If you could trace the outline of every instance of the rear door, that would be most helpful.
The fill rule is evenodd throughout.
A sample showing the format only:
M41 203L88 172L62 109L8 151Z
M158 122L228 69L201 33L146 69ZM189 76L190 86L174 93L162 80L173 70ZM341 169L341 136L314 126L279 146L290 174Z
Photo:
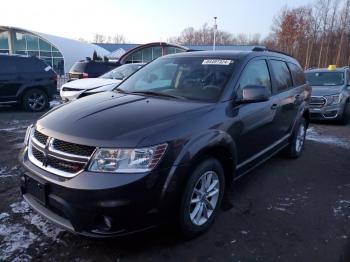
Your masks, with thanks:
M301 100L299 88L294 88L292 76L290 70L285 61L281 60L274 59L270 59L269 62L271 70L273 73L272 81L273 85L273 94L275 97L277 102L276 105L276 123L278 123L275 130L277 137L282 138L289 134L295 119L298 112L298 106Z
M9 56L0 56L0 102L13 102L17 101L17 95L18 91L21 86L23 81L18 73L18 69L19 57Z

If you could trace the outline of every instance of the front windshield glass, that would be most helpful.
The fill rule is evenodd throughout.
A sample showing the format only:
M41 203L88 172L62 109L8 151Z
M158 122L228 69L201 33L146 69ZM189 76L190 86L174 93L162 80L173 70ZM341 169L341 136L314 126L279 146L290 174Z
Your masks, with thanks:
M344 83L344 73L342 72L309 72L305 74L307 80L311 86L336 86L343 85Z
M216 101L219 97L233 73L235 61L231 59L220 59L193 57L178 57L176 58L162 58L158 59L141 69L121 84L116 90L132 93L139 93L166 96L171 96L179 98L207 101Z
M110 71L106 73L99 77L102 78L109 79L113 79L122 80L126 78L132 74L142 66L143 65L137 64L124 64L126 65L122 65L117 68Z

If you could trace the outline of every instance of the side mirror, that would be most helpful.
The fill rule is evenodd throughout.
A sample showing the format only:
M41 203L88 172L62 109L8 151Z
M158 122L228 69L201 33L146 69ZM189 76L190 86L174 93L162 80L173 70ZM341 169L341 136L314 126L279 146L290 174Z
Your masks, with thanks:
M265 86L252 85L248 85L243 88L240 100L237 102L244 103L252 103L268 101L270 96L269 92L268 91Z

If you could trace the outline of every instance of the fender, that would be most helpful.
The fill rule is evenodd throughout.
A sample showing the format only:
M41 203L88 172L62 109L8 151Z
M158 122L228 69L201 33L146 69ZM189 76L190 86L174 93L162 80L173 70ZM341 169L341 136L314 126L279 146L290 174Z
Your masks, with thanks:
M185 171L189 171L190 165L192 163L199 157L205 155L205 153L212 149L216 147L221 147L228 151L231 156L233 168L235 168L236 164L237 155L236 144L230 135L220 130L209 130L194 137L186 143L174 162L174 164L171 169L162 188L161 199L163 198L168 190L171 183L176 181L172 181L174 176L176 172L177 172L185 167ZM177 180L178 179L184 180L188 174L187 173L183 173L178 176L175 176ZM176 185L175 190L179 187Z

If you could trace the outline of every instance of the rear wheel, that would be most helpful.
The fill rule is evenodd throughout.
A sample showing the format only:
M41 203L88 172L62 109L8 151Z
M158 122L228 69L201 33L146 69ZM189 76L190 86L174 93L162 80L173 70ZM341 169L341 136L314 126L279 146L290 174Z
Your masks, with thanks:
M208 158L196 166L188 181L181 201L179 213L179 222L180 228L184 236L191 238L198 236L208 230L212 224L216 216L221 203L224 192L224 172L221 163L214 158Z
M41 111L47 108L49 104L48 99L48 98L45 92L39 89L31 89L26 92L23 96L22 103L22 105L26 111L37 112Z
M290 143L285 149L284 151L285 155L289 158L298 158L301 154L304 148L305 141L306 135L306 131L307 127L306 122L304 118L301 118L296 124L293 131Z
M344 110L342 116L342 117L339 121L340 124L345 125L348 123L350 116L350 102L346 102L344 106Z

